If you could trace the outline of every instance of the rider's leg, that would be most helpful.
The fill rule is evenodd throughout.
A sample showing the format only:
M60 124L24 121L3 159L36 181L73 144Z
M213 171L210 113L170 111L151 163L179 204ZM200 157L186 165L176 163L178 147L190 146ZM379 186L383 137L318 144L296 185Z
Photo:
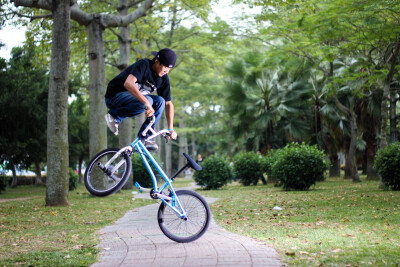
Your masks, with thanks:
M120 123L124 118L137 116L145 111L144 105L129 92L120 92L115 95L112 99L105 99L106 104L109 109L109 113ZM150 95L145 95L145 96L152 106L155 111L155 121L154 125L156 125L160 118L164 110L165 105L165 101L162 97L158 96ZM140 133L146 128L149 122L146 120L142 126L139 132Z
M109 109L108 113L112 115L116 120L119 124L125 118L129 117L133 117L138 115L144 112L144 105L136 98L130 93L126 91L127 92L122 92L118 93L111 99L105 99L106 105Z

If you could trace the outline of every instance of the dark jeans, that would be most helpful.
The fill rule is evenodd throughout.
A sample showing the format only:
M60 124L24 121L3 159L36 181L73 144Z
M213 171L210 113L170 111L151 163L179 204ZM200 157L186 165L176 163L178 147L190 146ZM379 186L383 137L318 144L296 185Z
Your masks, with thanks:
M133 117L145 112L144 105L129 92L118 92L114 97L110 99L106 98L105 103L109 109L108 113L112 115L116 119L119 124L124 119L128 117ZM162 97L153 95L145 95L155 111L155 117L156 119L153 127L157 124L164 110L165 106L165 101ZM139 134L146 128L149 122L150 121L146 120L139 130Z

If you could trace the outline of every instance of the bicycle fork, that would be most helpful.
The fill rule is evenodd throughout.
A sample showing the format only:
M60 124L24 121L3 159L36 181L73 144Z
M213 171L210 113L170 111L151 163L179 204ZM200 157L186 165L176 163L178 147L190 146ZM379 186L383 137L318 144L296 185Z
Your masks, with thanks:
M152 199L159 199L167 206L178 215L181 219L186 220L188 219L186 212L184 209L175 193L171 194L171 196L168 196L164 194L158 192L154 192L154 190L152 189L145 188L141 187L139 183L137 182L136 181L135 185L138 189L141 192L146 191L144 192L149 192ZM166 183L159 192L162 192L168 184ZM171 186L170 183L169 186Z

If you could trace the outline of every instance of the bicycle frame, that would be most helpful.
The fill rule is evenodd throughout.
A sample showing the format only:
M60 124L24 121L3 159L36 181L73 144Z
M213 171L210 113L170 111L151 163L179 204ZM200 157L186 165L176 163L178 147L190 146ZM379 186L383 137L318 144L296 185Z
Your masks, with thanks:
M157 162L148 150L144 145L140 137L132 142L130 146L123 147L103 166L107 169L111 162L112 162L123 153L129 153L130 156L135 149L138 152L150 175L153 183L153 190L149 189L143 188L136 182L135 186L141 191L152 191L152 197L159 199L179 216L183 219L187 219L187 215L178 198L174 189L172 185L173 177L171 180ZM153 134L149 137L145 139L148 140L161 135L165 137L169 132L168 130L162 130L158 132L151 128L151 126L154 122L154 118L150 123L148 127L143 131L144 136L148 130ZM154 166L165 182L159 189L158 183L155 175L147 159L149 159ZM112 176L124 162L122 159L114 168L112 168L110 177L113 179ZM162 191L169 187L170 193L171 191L172 196L163 195Z
M172 179L170 179L144 145L140 138L137 138L131 145L139 154L149 173L153 182L153 190L152 195L159 199L179 216L183 219L187 219L186 213L181 204L178 198L172 185ZM158 183L155 175L147 159L151 162L161 176L165 182L159 189L158 187ZM162 191L168 187L172 195L172 196L163 195ZM144 191L150 191L150 190L143 188L137 183L135 185L139 190ZM150 136L149 139L153 138L155 136ZM161 132L157 134L158 136ZM175 208L178 207L179 209Z

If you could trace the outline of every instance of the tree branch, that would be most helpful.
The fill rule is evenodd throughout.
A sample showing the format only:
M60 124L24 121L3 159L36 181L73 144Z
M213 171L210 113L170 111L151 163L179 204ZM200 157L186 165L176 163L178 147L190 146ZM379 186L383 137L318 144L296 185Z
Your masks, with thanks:
M150 9L152 5L155 0L145 0L140 7L139 7L134 11L125 16L121 16L113 15L106 14L101 16L102 25L106 28L110 27L114 27L127 26L132 22L141 17L145 15L148 9Z
M43 9L51 11L52 9L52 5L51 1L45 0L11 0L11 1L16 7L21 6L26 7L30 7Z
M31 16L23 14L16 12L12 12L16 15L20 17L29 18L31 22L32 21L36 19L45 18L53 17L52 16L53 14L52 13L48 14L33 16Z
M108 14L104 14L100 15L101 20L102 24L105 28L112 27L128 26L132 22L141 17L146 15L147 10L151 8L155 0L145 0L136 10L125 16L112 15ZM80 24L86 26L90 24L94 17L94 15L83 11L79 8L79 5L73 0L71 0L71 18L76 21ZM17 8L19 6L37 8L52 11L52 4L51 0L11 0Z

